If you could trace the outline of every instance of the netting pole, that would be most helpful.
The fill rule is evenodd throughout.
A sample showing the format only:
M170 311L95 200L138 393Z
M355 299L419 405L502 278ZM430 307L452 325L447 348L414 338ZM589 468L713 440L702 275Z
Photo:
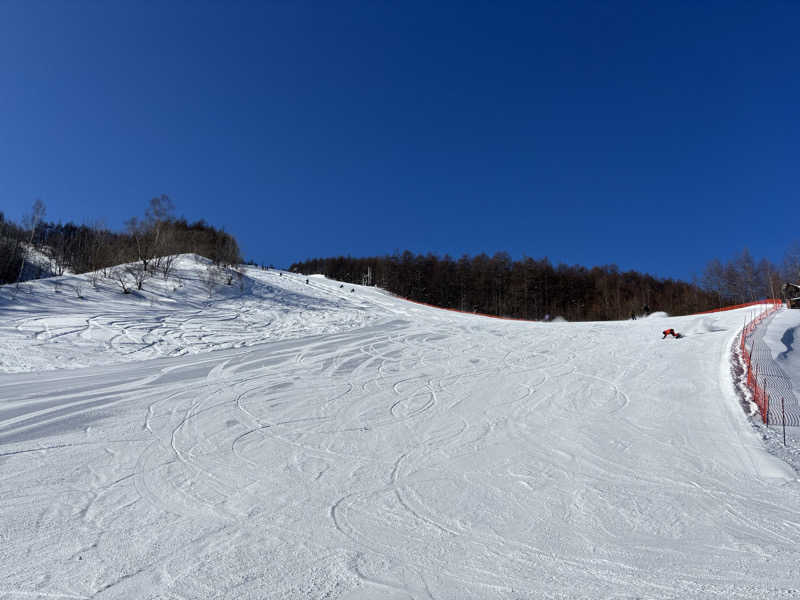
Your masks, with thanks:
M784 399L785 398L781 397L781 410L782 414L783 436L783 441L785 447L786 445L786 437L785 420Z
M762 414L762 421L763 419L763 405L759 394L758 377L758 365L756 364L754 371L754 378L752 383L752 387L755 400L758 407Z
M742 334L742 351L744 352L746 348L747 326L747 315L745 315L745 321Z

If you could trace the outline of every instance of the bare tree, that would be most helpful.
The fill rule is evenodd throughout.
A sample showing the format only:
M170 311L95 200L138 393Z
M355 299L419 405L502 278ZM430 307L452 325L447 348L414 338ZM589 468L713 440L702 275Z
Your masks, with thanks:
M174 206L168 195L151 198L143 219L133 217L126 222L127 230L134 240L137 256L144 270L157 270L160 266L160 257L167 253L165 245L166 238L165 231L174 211Z
M781 275L784 280L790 282L796 282L800 281L800 242L795 241L784 254Z
M167 195L163 194L161 196L152 198L150 201L145 213L147 221L153 223L165 223L171 219L174 213L174 204L170 198Z
M44 203L40 199L36 199L33 204L32 209L32 213L26 217L23 224L30 228L30 237L28 242L28 246L32 246L37 226L43 221L46 211ZM23 273L25 263L24 254L20 268L16 283L19 284Z
M112 279L121 287L123 294L130 294L131 291L127 281L126 272L122 267L117 267L110 270L109 274L111 279Z
M125 267L125 271L132 277L137 289L142 291L144 282L148 276L148 273L144 266L138 263L134 263Z
M222 284L224 273L220 267L212 264L207 267L205 276L203 281L208 292L210 298L211 298L215 290Z
M173 270L174 262L176 258L176 255L171 254L161 257L159 264L159 270L162 275L164 280L167 280Z
M724 268L721 262L718 258L714 258L707 264L702 281L704 289L717 295L717 302L721 303L724 292Z
M126 227L129 234L133 240L135 245L137 258L142 264L143 269L147 270L149 263L153 256L154 252L152 236L152 232L148 229L147 224L143 222L136 217L131 217L126 223Z

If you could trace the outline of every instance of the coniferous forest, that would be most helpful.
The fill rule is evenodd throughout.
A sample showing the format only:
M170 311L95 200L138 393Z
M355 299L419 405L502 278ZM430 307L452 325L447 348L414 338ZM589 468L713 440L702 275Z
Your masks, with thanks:
M310 259L290 265L293 272L308 274L320 273L330 278L352 283L375 285L408 299L463 311L534 320L562 317L571 320L599 320L624 319L647 312L663 311L672 315L689 314L724 306L780 296L781 284L786 281L800 282L800 244L794 243L785 253L783 261L777 265L765 259L756 261L747 249L726 263L715 258L706 265L703 275L691 283L632 271L620 271L616 264L589 268L577 265L554 265L546 258L513 260L507 252L452 258L446 255L402 253L370 258L335 257ZM189 252L207 257L217 264L233 265L243 262L238 244L232 235L201 221L191 223L175 217L173 204L166 195L151 199L142 216L129 218L124 231L112 231L100 225L48 223L44 205L37 201L21 224L6 220L0 211L0 283L11 283L21 279L27 248L34 248L49 259L49 271L26 275L35 278L62 274L67 270L77 273L96 271L124 263L136 262L141 275L170 267L161 257Z
M621 272L616 265L587 268L582 266L554 265L546 258L514 260L504 251L493 255L463 256L457 260L447 256L413 254L408 251L387 256L366 258L338 257L311 259L291 265L293 271L305 274L321 273L330 278L359 284L376 285L408 299L463 311L534 320L562 317L568 320L600 320L623 319L646 312L664 311L672 315L690 314L723 306L779 295L780 280L794 277L797 265L787 258L781 269L764 260L756 264L747 250L726 265L716 259L709 264L701 281L692 283L630 271Z

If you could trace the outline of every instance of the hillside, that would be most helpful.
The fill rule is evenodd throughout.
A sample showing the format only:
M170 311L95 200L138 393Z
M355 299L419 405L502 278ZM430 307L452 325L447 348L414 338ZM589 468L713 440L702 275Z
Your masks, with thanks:
M322 273L329 278L358 283L371 283L405 298L441 307L493 315L535 320L546 320L560 316L571 321L616 320L648 315L651 311L663 311L673 314L691 314L718 307L722 303L720 295L703 289L697 285L671 279L660 278L634 271L621 271L615 264L589 268L579 265L554 265L546 258L537 260L527 257L514 261L508 253L465 255L456 260L448 256L414 254L407 251L383 257L355 258L346 256L312 259L292 264L289 270L299 273Z
M332 295L279 272L244 266L240 268L242 276L230 269L215 269L208 259L194 255L179 255L167 279L159 275L146 280L140 292L128 276L131 293L123 294L118 280L101 273L63 276L28 282L19 289L12 285L0 286L0 370L9 372L48 369L74 368L248 346L264 342L309 335L329 333L364 325L377 317L358 297L343 293Z
M61 278L63 289L55 293L52 281L32 283L23 303L2 288L0 339L4 369L30 372L0 374L0 577L4 598L339 598L343 599L584 598L789 598L800 593L800 488L795 471L765 450L760 429L743 412L731 378L730 351L745 316L740 309L712 315L584 323L517 322L444 311L407 302L377 289L247 267L241 285L204 288L205 262L185 255L178 264L182 287L154 280L140 293L124 295L107 282L79 297L68 290L78 279ZM661 330L672 327L687 337L662 340Z

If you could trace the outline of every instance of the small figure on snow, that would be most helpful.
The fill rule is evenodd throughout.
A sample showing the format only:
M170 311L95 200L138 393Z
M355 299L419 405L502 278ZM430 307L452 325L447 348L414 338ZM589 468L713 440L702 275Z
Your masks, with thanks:
M636 316L635 312L632 311L630 316L631 320L636 320Z
M669 335L677 339L684 337L679 333L675 332L675 330L671 328L670 329L664 330L662 339L664 339Z

